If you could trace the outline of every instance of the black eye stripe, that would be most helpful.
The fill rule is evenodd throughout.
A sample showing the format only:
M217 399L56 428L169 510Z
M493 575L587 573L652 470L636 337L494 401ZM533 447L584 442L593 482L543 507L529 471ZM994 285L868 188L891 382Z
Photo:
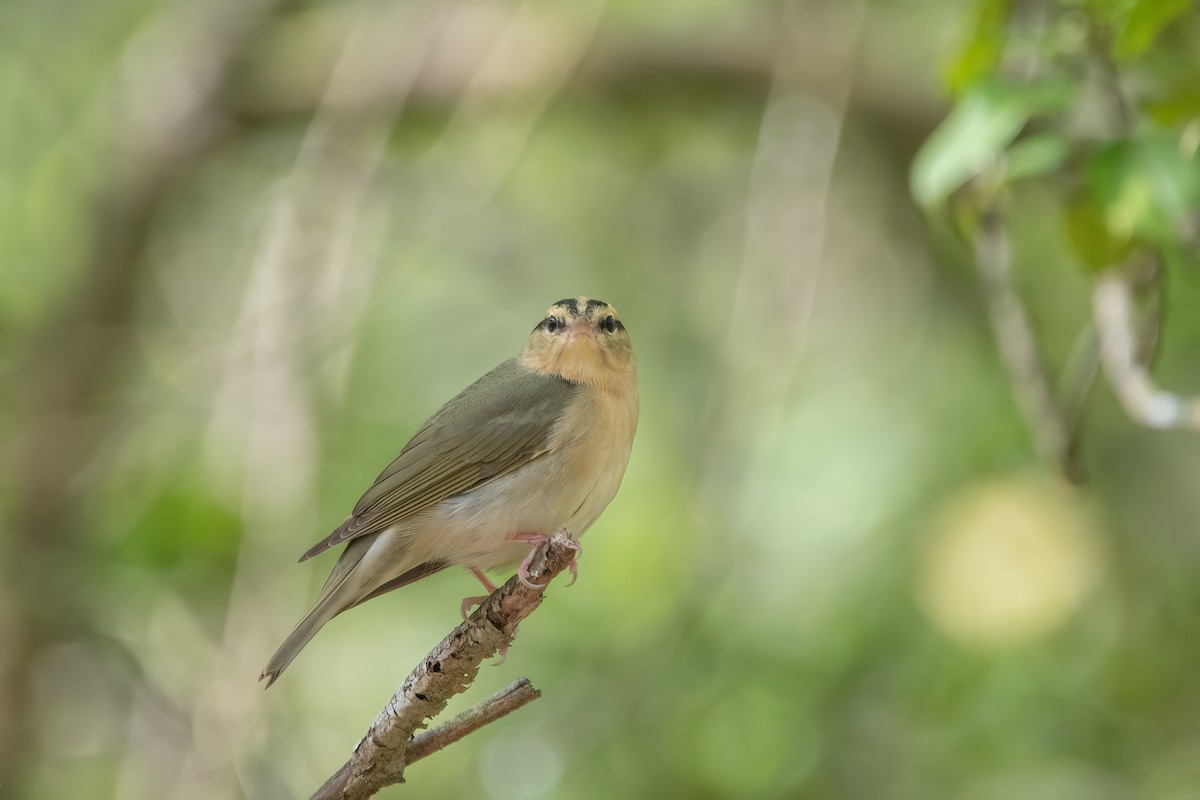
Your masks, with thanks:
M567 298L551 304L556 307L565 307L571 312L572 316L579 316L579 307L576 299L571 298Z

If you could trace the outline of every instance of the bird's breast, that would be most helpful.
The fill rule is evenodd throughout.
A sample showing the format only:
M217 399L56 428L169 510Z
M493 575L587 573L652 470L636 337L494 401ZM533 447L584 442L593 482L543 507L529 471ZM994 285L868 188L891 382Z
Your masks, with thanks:
M563 526L579 537L596 521L618 491L628 462L638 418L637 392L624 396L597 392L583 392L564 413L549 440L547 452L508 474L464 494L441 502L426 518L430 527L436 529L440 549L439 558L482 568L503 566L518 560L528 549L528 545L511 543L510 538L519 533L550 533Z
M621 393L594 390L583 393L578 401L564 415L548 458L553 458L556 450L561 453L563 509L566 515L560 524L579 536L589 527L612 500L621 484L630 455L638 419L638 407L636 389Z

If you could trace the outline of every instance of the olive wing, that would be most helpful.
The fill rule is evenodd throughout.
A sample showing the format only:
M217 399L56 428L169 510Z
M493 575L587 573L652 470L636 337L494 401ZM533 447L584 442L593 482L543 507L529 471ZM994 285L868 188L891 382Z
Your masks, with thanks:
M496 367L446 404L428 420L358 502L345 522L301 557L301 562L345 541L380 532L402 520L449 497L459 495L506 474L549 451L552 431L568 406L578 387L560 378L538 375L524 369L513 359Z

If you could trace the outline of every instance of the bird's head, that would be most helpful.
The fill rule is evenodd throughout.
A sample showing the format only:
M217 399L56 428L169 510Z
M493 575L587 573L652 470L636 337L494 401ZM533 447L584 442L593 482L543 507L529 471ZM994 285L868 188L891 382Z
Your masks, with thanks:
M614 390L624 389L635 380L636 366L630 338L614 307L603 301L580 296L555 302L547 311L544 317L533 330L520 356L522 366L541 374L556 375L571 381Z

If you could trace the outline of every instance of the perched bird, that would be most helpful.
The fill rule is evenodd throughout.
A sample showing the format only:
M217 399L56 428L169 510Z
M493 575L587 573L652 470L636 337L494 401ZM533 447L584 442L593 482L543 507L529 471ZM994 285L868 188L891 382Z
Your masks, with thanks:
M555 302L533 330L520 354L489 371L430 417L356 504L351 515L332 533L301 556L301 562L337 545L346 544L312 609L275 652L260 677L270 686L324 623L351 607L454 565L466 566L490 592L494 588L482 571L516 564L528 552L518 574L527 583L529 558L548 535L563 526L578 538L591 526L614 497L624 476L638 420L636 366L630 338L615 309L603 301L579 297Z

